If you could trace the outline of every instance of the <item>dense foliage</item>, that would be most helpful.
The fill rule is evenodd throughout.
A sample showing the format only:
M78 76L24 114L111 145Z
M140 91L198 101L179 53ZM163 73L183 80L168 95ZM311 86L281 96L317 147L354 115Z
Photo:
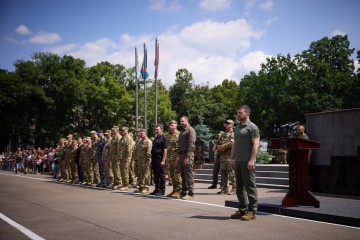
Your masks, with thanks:
M158 123L166 125L170 119L178 119L182 115L188 115L191 124L201 130L205 125L209 136L201 136L207 141L224 128L223 124L226 119L236 119L236 109L239 104L248 104L253 110L251 118L260 128L262 137L269 138L274 135L274 129L287 122L299 121L305 123L305 113L360 107L360 69L356 73L351 56L356 49L351 49L347 36L336 36L330 39L326 37L310 44L310 48L294 56L280 54L267 60L258 72L251 72L240 80L239 84L233 80L226 79L219 85L212 87L207 84L196 85L192 75L187 69L179 69L175 75L175 83L167 90L162 83L158 80ZM1 116L0 135L0 150L4 148L11 141L13 146L20 144L24 147L31 147L33 142L37 146L44 147L56 144L59 138L69 133L84 135L88 135L91 130L108 129L115 125L135 127L135 87L134 68L127 69L122 65L103 62L88 68L83 60L66 55L62 57L48 53L35 53L29 61L16 61L14 73L0 70L0 112ZM147 97L147 124L150 136L153 135L154 122L155 90L153 78L146 81ZM144 125L144 81L139 82L139 128ZM360 51L357 51L357 59L360 64Z

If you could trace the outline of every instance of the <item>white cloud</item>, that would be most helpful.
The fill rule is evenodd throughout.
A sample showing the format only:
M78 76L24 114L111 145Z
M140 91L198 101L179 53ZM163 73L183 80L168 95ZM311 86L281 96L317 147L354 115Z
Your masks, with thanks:
M209 11L215 12L216 11L221 11L229 8L231 5L232 0L201 0L199 3L199 7L204 10Z
M181 10L181 6L178 1L179 0L174 0L170 1L166 0L151 0L148 7L153 10L161 11L165 11L172 12Z
M241 70L242 73L247 74L251 71L259 71L261 68L261 63L265 63L267 58L271 57L271 55L268 55L261 51L255 51L247 54L241 58L239 64L239 68L237 69Z
M354 64L355 70L354 68L355 72L356 74L359 68L360 70L360 63L356 60L354 60Z
M41 32L36 33L33 37L32 36L29 40L30 43L39 44L50 44L55 43L60 41L61 39L60 35L56 33L50 33L39 31Z
M244 19L232 20L234 21L223 22L207 21L195 23L181 29L173 28L157 36L160 43L160 54L159 77L167 88L175 83L175 74L178 69L185 68L189 70L193 75L196 84L208 83L212 86L220 84L225 79L231 79L239 81L242 76L252 70L258 70L260 66L260 62L266 58L266 54L262 52L255 52L246 54L243 58L241 58L249 49L251 45L251 40L260 38L264 31L255 29ZM73 45L57 46L53 51L74 56L85 60L88 66L92 66L102 61L108 61L113 64L121 64L128 68L133 67L135 63L134 56L134 46L138 48L139 61L141 64L143 57L143 43L146 43L148 52L148 70L150 78L153 78L154 71L155 41L155 35L132 35L125 33L116 40L105 38L92 42L87 42L81 45Z
M23 35L30 35L33 33L24 25L19 25L15 30L16 33Z
M262 2L259 6L260 9L267 11L271 11L273 9L273 5L274 5L273 1L269 0L270 1L267 1L263 3Z
M338 29L337 29L332 32L332 36L341 35L341 36L345 36L346 34L346 32L344 32Z
M279 18L277 17L269 19L266 21L265 21L264 25L268 26L273 24L275 22L279 20Z
M76 48L77 47L76 44L65 44L67 45L57 46L49 50L46 50L46 52L50 51L51 52L58 55L62 55L66 53L70 52Z
M182 42L198 50L203 52L203 54L220 55L233 55L240 51L243 51L249 48L251 38L259 38L263 35L263 31L257 31L252 28L246 20L242 19L238 19L224 23L211 21L210 20L196 23L187 27L183 28L179 34L179 36Z

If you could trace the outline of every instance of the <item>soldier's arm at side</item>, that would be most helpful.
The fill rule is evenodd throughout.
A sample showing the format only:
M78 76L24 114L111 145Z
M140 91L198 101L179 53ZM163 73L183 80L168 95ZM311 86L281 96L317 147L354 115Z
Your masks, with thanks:
M230 163L233 168L234 168L235 165L234 160L234 155L236 144L235 146L235 141L234 141L231 147L231 148Z
M194 151L195 149L196 134L195 130L192 129L189 133L188 143L187 156L188 157L190 157Z

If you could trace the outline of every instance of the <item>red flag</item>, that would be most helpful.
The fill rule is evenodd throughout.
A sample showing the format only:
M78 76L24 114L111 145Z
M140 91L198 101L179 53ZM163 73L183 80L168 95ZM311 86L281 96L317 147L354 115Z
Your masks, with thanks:
M156 38L155 45L155 61L154 63L155 67L155 71L154 78L157 79L158 75L159 58L159 42Z

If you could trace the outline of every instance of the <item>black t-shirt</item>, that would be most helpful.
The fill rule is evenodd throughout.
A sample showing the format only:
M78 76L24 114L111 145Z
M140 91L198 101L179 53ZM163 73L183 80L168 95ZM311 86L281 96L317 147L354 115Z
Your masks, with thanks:
M163 135L161 136L156 136L153 142L152 149L152 151L151 151L153 159L161 159L163 155L164 151L164 149L167 149L167 140L165 136Z

